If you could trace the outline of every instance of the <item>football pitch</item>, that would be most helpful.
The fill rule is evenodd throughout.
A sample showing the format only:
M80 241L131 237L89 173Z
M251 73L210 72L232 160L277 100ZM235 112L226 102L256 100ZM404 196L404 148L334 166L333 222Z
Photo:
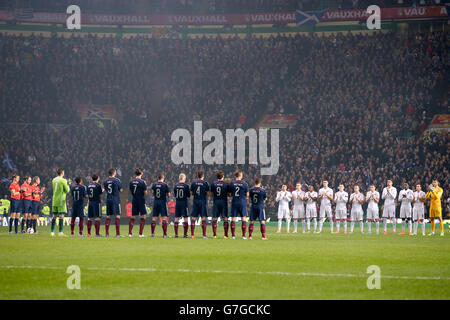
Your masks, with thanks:
M237 227L237 240L223 239L223 228L219 226L217 239L202 239L200 225L196 229L196 239L173 238L173 227L169 226L170 239L163 239L161 227L157 225L156 238L149 238L150 226L146 225L144 238L137 238L136 226L133 238L114 238L114 227L110 238L50 238L48 227L39 227L40 234L8 234L7 227L0 227L0 270L1 274L0 299L231 299L450 299L450 233L447 225L445 237L394 235L390 231L388 235L360 234L358 224L354 234L331 234L327 225L322 234L301 234L296 234L276 233L275 224L267 227L268 242L260 239L259 224L255 224L254 240L241 240L240 223ZM80 266L80 289L68 290L67 283L71 274L66 272L69 265ZM367 289L368 277L367 268L373 265L380 267L380 289ZM127 234L128 226L121 226L121 234ZM208 224L208 236L212 232ZM70 232L66 225L65 234Z

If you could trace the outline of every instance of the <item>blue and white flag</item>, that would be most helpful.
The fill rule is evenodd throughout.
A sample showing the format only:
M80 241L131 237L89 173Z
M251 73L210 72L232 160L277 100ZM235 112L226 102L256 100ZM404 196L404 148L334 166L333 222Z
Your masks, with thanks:
M8 169L13 170L14 170L14 165L12 161L9 157L7 153L5 152L4 151L4 156L3 163Z
M297 26L309 26L314 25L320 22L320 19L324 16L325 12L325 10L319 11L312 11L306 12L298 10L296 12L296 22Z

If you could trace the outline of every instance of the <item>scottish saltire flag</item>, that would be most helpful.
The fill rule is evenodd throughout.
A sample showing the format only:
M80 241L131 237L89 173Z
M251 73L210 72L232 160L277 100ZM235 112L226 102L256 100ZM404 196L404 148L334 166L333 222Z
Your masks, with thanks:
M0 180L8 185L11 184L12 181L4 177L0 176Z
M9 157L7 153L5 151L4 153L3 163L8 169L13 170L14 170L14 165L12 161Z
M325 10L319 11L313 11L305 12L298 10L296 12L296 22L297 26L309 26L317 24L324 15L325 14Z

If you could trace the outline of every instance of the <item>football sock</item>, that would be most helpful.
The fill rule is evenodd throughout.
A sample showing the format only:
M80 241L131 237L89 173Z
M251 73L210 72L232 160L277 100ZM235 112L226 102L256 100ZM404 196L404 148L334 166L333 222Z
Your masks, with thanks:
M228 221L224 221L224 234L227 238L228 236L229 223Z
M290 227L290 223L291 219L289 218L287 219L286 220L286 229L289 234Z
M191 236L194 236L195 226L195 220L192 220L191 218Z
M202 221L202 230L203 236L206 236L206 232L207 226L206 221Z
M133 234L132 233L133 228L135 220L135 218L130 218L129 223L129 235Z
M364 230L364 225L363 221L360 221L359 225L360 223L360 230L362 234Z
M310 230L310 219L307 219L307 229L309 233Z
M59 233L62 233L63 231L63 224L64 220L63 218L59 218Z
M111 222L110 218L106 218L105 223L105 234L108 235L109 235L109 231L110 223Z
M84 222L84 218L80 218L79 221L79 234L81 235L83 234Z
M12 227L15 219L10 217L9 222L9 232L12 232Z
M355 222L351 221L350 226L350 232L353 232L354 230L354 223Z
M408 222L409 228L409 233L412 233L412 223L411 218Z
M442 219L440 222L440 232L443 233L444 231L444 227Z
M143 234L143 230L145 225L145 218L140 218L139 225L139 235L142 235Z
M302 227L304 233L305 231L305 227L306 225L305 220L302 220Z
M347 232L347 224L348 226L347 220L344 220L343 222L344 228L344 232Z
M252 236L254 228L254 224L252 223L250 223L249 228L249 237L253 237Z
M371 233L371 228L372 222L367 222L368 232Z
M380 223L379 221L376 221L376 232L379 233L379 229Z
M323 224L323 220L324 219L320 218L319 225L319 232L322 232Z
M38 232L37 231L37 219L33 219L33 227L32 225L34 233Z
M70 224L71 233L73 236L74 232L75 222L75 218L72 218Z
M266 236L266 228L265 224L261 224L260 228L261 230L262 237L265 238Z
M282 223L282 219L278 219L278 231L281 231Z
M100 233L100 222L99 220L95 220L95 224L94 222L95 227L96 235L99 235Z
M26 219L22 218L21 223L21 232L25 231L24 230L24 226L25 220Z
M426 230L425 222L423 219L421 223L422 223L422 232L424 236L425 234L425 228Z
M434 218L431 218L431 230L433 234L435 231L435 222Z
M340 230L340 221L338 220L336 220L336 229L338 233Z
M14 221L15 233L19 233L18 232L19 218L15 218Z
M318 231L317 230L317 218L313 218L314 228L314 232Z
M298 230L297 231L298 227L298 220L294 220L293 224L294 228L294 232L297 232Z
M179 223L180 222L176 221L174 223L174 230L175 236L178 236L178 231Z
M163 235L166 236L167 234L167 222L168 221L164 220L162 222Z
M115 221L116 231L116 235L120 235L120 218L116 218Z
M152 221L151 224L151 234L154 235L156 226L156 222L154 221Z
M187 222L183 222L184 232L184 236L187 236L188 230L188 223Z
M232 221L231 224L231 228L232 236L235 237L235 230L236 226L235 221Z
M332 218L329 218L330 228L331 230L329 231L333 232L334 231L334 227L333 220Z
M383 221L384 232L387 232L387 218L384 218Z
M88 220L87 224L88 234L91 235L92 220Z
M405 231L406 220L405 222L405 220L402 220L402 233L406 232Z
M242 221L241 225L242 231L242 237L245 237L246 235L247 222L246 221Z
M27 232L30 227L30 224L31 220L27 218L25 222L26 224L26 229L25 229Z
M217 236L217 221L214 221L212 222L213 236Z
M395 234L396 230L396 218L395 217L392 219L393 223L393 231Z
M418 221L414 221L414 231L412 232L417 233L418 227Z

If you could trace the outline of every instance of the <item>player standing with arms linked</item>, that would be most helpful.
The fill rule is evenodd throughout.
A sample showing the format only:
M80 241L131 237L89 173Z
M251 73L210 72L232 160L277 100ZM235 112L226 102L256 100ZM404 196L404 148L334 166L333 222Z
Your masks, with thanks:
M246 240L246 229L248 216L247 211L247 198L249 195L249 191L248 184L242 180L243 176L243 171L239 170L235 172L236 180L230 183L230 191L232 196L231 209L231 213L232 221L231 223L232 239L235 239L236 220L238 216L242 218L242 239Z
M166 176L162 173L158 175L158 181L152 185L152 191L154 196L153 201L153 207L151 229L151 237L154 237L154 233L156 226L156 221L159 216L161 216L163 220L162 221L163 237L168 238L167 232L168 214L167 201L167 197L170 197L169 187L164 181Z
M75 184L70 188L70 192L73 200L72 205L72 214L70 226L71 228L71 236L73 237L74 235L75 221L78 216L79 220L79 236L84 237L83 233L84 219L84 199L88 197L86 187L82 183L82 177L75 177Z
M435 218L439 218L440 224L440 236L444 236L444 229L442 217L441 198L443 194L443 189L439 186L439 182L435 179L434 179L429 187L429 191L427 192L426 197L431 199L430 204L430 214L431 226L432 232L428 235L432 237L435 233Z
M193 197L193 207L191 217L191 238L195 238L194 234L196 218L201 217L202 221L203 238L207 240L206 231L207 205L207 196L210 188L208 183L204 179L204 172L200 170L197 174L198 180L193 181L190 188L191 194Z
M14 225L16 235L18 232L18 227L21 210L21 197L19 181L20 181L20 176L16 175L12 175L12 182L9 187L10 192L11 196L11 206L10 210L11 212L11 216L9 222L9 232L11 235L12 231L12 226Z
M123 192L121 181L116 177L117 171L114 167L108 170L109 176L104 182L104 189L107 195L106 204L106 215L107 215L105 223L105 236L109 238L109 229L111 220L111 216L115 216L116 237L121 237L120 232L120 216L121 212L120 201L120 192Z
M260 222L260 227L262 236L262 240L268 240L266 236L265 219L264 202L267 197L266 192L262 187L261 184L262 179L259 177L255 179L255 186L249 190L249 197L251 204L250 215L249 238L251 241L254 228L254 222L258 219Z
M54 231L57 217L59 218L59 236L66 237L66 236L63 232L63 228L64 216L67 212L66 197L70 190L67 181L64 177L64 170L61 168L57 168L57 176L52 181L53 192L52 201L52 211L53 215L51 223L51 236L54 237L55 235Z
M138 216L140 217L139 237L144 237L143 232L147 212L145 202L145 195L148 194L146 181L142 179L143 169L139 168L135 168L135 178L132 179L129 184L129 189L132 195L132 215L129 221L129 232L128 236L132 238L132 231L134 224L135 217Z
M88 237L91 237L91 233L92 221L94 219L96 233L96 237L102 237L99 233L100 229L101 200L100 197L104 190L99 183L100 177L96 174L92 174L92 182L88 185L87 189L88 197L88 220L87 225L88 233Z
M227 198L230 188L228 184L224 180L224 174L221 170L216 173L217 180L211 184L210 190L213 197L213 218L212 222L213 236L215 238L217 237L216 233L217 229L217 222L219 217L224 220L224 238L227 239L228 237L228 228L229 224L228 219L228 207Z
M186 184L186 176L183 172L179 176L179 181L174 187L174 194L176 199L175 208L175 220L174 227L175 237L178 238L178 229L181 219L183 219L183 229L184 233L183 237L187 239L188 225L188 200L190 197L190 190L189 185Z

